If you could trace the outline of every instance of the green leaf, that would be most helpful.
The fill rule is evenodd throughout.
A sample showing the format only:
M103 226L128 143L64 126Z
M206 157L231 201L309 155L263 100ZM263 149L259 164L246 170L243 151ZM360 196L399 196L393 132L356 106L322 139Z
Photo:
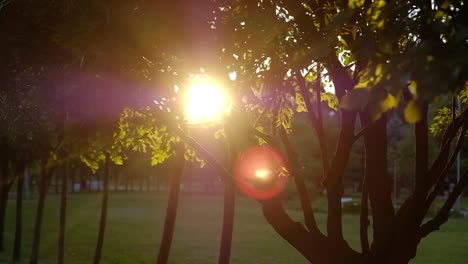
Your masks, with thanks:
M364 4L365 0L349 0L348 3L348 7L352 9L355 9L360 7Z

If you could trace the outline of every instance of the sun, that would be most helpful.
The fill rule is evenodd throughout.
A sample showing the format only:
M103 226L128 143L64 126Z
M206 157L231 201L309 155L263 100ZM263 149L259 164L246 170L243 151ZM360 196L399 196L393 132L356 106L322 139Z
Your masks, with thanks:
M201 78L192 81L192 82L185 94L184 114L190 124L197 124L222 120L221 117L229 111L229 102L225 94L217 83L207 78Z

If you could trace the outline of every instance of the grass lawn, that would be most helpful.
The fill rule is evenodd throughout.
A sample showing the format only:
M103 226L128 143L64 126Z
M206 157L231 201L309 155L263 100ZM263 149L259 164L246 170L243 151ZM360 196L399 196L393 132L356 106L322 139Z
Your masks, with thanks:
M155 263L165 215L166 201L165 195L146 193L111 193L110 200L107 231L104 244L102 264L122 264ZM222 197L185 195L181 198L171 254L169 263L217 263L222 215ZM280 238L264 219L256 202L241 196L237 201L235 226L233 244L232 263L267 263L271 264L306 263L304 259L288 244ZM101 196L97 194L70 194L66 240L66 264L87 264L92 262L96 240ZM423 241L414 264L457 264L468 263L468 219L451 219L441 230L431 235ZM52 195L47 199L41 247L40 264L55 263L57 250L59 197ZM23 260L26 264L30 254L32 230L36 200L25 200L24 205L24 220ZM0 254L0 263L10 263L14 232L14 201L10 199L7 214L6 239L6 253ZM352 246L358 249L359 245L358 224L358 216L346 215L344 219L344 228L347 239ZM300 212L290 209L291 215L299 221L301 220ZM318 214L317 219L321 226L324 226L325 214Z

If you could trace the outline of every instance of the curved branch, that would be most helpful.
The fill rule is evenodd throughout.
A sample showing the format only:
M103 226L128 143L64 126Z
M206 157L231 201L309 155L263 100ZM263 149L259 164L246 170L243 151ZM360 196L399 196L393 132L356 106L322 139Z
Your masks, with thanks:
M424 224L420 228L420 237L422 238L426 237L430 233L439 229L441 225L447 221L450 215L450 211L457 199L461 194L468 184L468 170L466 170L463 175L461 180L456 184L453 190L450 194L448 198L440 210L434 218Z
M291 165L291 172L294 179L297 190L298 190L301 206L304 216L305 223L309 231L314 235L321 234L318 228L312 207L310 199L304 180L298 171L299 165L297 155L294 150L291 144L283 127L281 127L279 132L283 144L286 150L289 161Z
M457 155L461 148L463 144L464 139L468 126L468 122L464 122L463 126L454 149L449 159L449 160L443 170L438 177L437 181L432 191L427 198L424 205L424 215L426 214L431 204L432 204L441 188L442 188L443 182L444 179L448 172L452 167L456 159Z

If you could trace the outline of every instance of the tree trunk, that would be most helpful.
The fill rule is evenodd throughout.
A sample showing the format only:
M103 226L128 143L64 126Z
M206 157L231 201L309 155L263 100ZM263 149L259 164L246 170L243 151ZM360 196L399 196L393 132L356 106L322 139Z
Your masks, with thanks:
M97 185L97 191L100 192L102 190L101 185L101 179L102 181L101 173L103 172L98 171L100 172L96 173ZM106 173L105 171L104 173Z
M60 216L59 231L58 252L58 256L57 263L59 264L63 264L64 262L64 256L65 236L66 218L67 202L68 184L69 164L67 163L66 162L62 178L61 198L60 205Z
M55 194L59 194L59 174L60 173L56 172L54 174L54 179L55 187L54 185Z
M110 171L110 160L109 153L105 153L105 166L104 181L102 201L100 221L99 227L97 244L95 250L94 260L93 264L100 264L102 249L103 245L107 219L108 196L109 192L109 183L108 183Z
M279 196L269 200L261 201L263 214L265 218L278 234L297 250L302 255L311 263L316 264L331 264L344 263L353 264L362 263L362 259L361 255L353 250L345 243L336 244L334 239L328 238L320 234L314 235L306 230L302 224L291 219L282 206Z
M0 175L0 252L4 252L4 230L5 226L6 208L8 200L8 195L10 188L11 184L10 186L8 179L8 161L5 157L2 161Z
M224 179L224 206L222 231L220 248L220 252L218 260L218 264L226 264L230 263L231 250L232 244L232 237L234 225L235 205L235 195L236 189L234 181L231 179ZM231 140L228 144L229 152L229 165L232 170L232 165L237 155L236 151L235 146Z
M44 163L41 168L40 182L39 189L38 205L37 205L35 221L34 228L33 238L30 263L32 264L36 264L38 263L41 232L43 218L43 214L45 202L45 200L47 193L49 177L49 172L46 172ZM55 173L55 178L57 175ZM54 180L57 181L57 178Z
M160 246L157 260L156 264L166 264L168 261L169 254L172 242L173 233L177 214L178 203L180 188L180 183L183 172L185 166L184 147L179 145L179 150L177 154L177 159L175 163L175 170L173 175L170 179L170 185L168 202L164 227L163 235Z
M225 186L224 197L224 205L223 220L221 241L219 258L218 261L219 264L228 264L230 261L231 249L233 228L234 226L235 202L235 186L233 181L225 180L224 182Z
M382 114L381 118L375 121L371 121L370 116L363 113L361 116L362 123L366 123L370 126L367 132L364 136L365 150L365 185L367 190L367 194L363 192L363 195L368 195L371 207L373 232L372 254L381 258L385 258L386 245L391 234L394 218L394 211L391 194L392 192L392 180L388 172L387 151L387 138L386 125L387 123L386 114ZM383 259L373 260L382 263Z
M21 251L22 226L22 206L23 198L24 178L22 174L24 170L24 166L23 168L19 170L17 177L18 179L17 186L16 209L16 217L15 224L16 222L15 233L13 253L13 263L17 263L20 261Z
M9 188L6 186L2 186L0 192L0 252L4 252L4 230L5 226L6 210L8 199Z

